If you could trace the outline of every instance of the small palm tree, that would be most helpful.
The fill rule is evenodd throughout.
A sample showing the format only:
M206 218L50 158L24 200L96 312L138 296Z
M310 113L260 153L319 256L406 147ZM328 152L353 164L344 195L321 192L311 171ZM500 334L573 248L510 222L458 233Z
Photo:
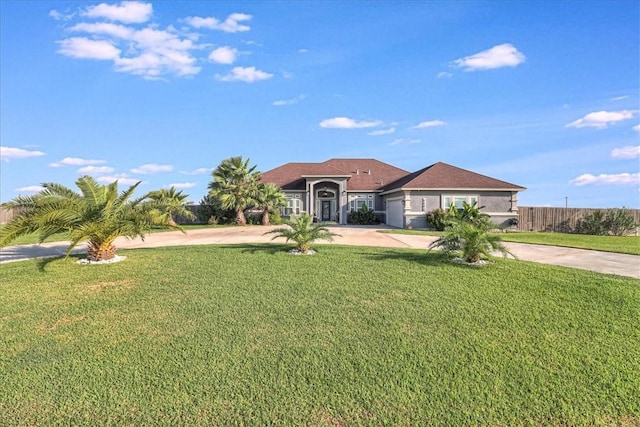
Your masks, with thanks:
M272 183L260 184L257 199L263 210L262 221L262 225L270 225L269 210L276 209L282 206L286 206L287 202L285 195L278 186Z
M223 160L220 164L213 172L213 180L209 185L210 195L219 200L221 206L225 209L233 209L236 213L236 223L239 225L246 225L246 219L244 214L244 210L250 207L258 205L256 199L258 191L259 172L255 171L256 166L249 167L249 159L243 161L242 157L238 156Z
M491 253L495 251L501 252L505 256L508 254L514 256L501 242L501 238L497 235L489 233L493 227L484 221L476 222L460 219L455 219L450 221L445 229L444 235L429 245L429 249L440 248L446 253L450 254L455 253L461 253L464 260L470 263L474 263L482 259L491 259Z
M2 205L3 207L15 209L22 213L15 217L0 231L0 247L5 246L18 237L33 233L39 233L40 243L53 234L62 232L67 233L71 244L66 252L67 256L80 241L88 240L88 259L93 261L108 260L115 256L116 249L113 243L116 238L122 236L131 238L142 237L153 227L172 228L182 230L180 227L169 223L166 216L148 202L147 196L134 200L130 200L140 181L119 194L117 181L107 185L98 184L91 176L83 176L76 181L80 194L62 185L54 183L44 183L42 191L32 196L19 197Z
M186 206L186 201L189 196L186 194L182 194L182 191L177 191L175 187L173 185L168 189L162 189L149 192L148 195L149 199L156 203L156 207L167 216L168 222L173 225L176 225L175 217L178 216L188 219L196 219L196 217Z
M289 227L274 229L264 234L277 234L271 240L281 237L286 238L286 242L293 241L296 243L296 250L302 253L306 253L311 249L310 245L315 241L320 240L325 240L332 241L334 236L341 236L338 234L330 232L327 228L319 224L314 224L312 216L307 213L297 216L292 216L292 219L282 221Z

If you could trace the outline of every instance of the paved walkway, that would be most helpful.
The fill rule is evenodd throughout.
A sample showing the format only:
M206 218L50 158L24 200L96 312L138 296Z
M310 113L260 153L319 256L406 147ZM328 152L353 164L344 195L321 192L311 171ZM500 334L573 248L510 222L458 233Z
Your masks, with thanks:
M610 274L632 277L640 279L640 256L540 245L504 242L506 247L515 255L522 260L589 270ZM264 235L265 232L276 227L248 226L191 230L186 234L175 232L154 233L147 236L145 240L120 238L115 242L117 248L126 249L189 245L260 243L271 242L273 235ZM334 226L331 230L342 235L331 242L317 242L321 244L342 244L346 245L425 249L436 237L428 236L378 233L379 227L360 227ZM25 245L9 247L0 249L0 263L18 261L35 258L63 256L68 246L64 241L39 245ZM72 253L79 253L87 252L81 244ZM284 239L277 239L276 242L284 242Z

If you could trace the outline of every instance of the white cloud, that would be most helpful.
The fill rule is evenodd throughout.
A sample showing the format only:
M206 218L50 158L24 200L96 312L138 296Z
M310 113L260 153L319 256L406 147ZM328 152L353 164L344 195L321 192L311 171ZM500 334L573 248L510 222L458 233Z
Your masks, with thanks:
M104 3L94 6L89 7L81 13L82 16L86 16L92 18L105 18L109 20L127 23L143 23L149 20L152 14L153 10L152 4L136 1L123 1L118 5L109 5Z
M416 144L421 142L421 139L398 138L398 139L393 140L389 145L393 146L402 145L407 145Z
M23 192L26 193L37 193L45 189L44 188L44 187L38 185L35 185L31 186L27 186L18 188L14 191L21 193Z
M180 171L181 174L188 175L194 175L209 174L215 169L213 168L198 168L191 171Z
M309 51L308 49L302 48L298 50L298 53L308 53Z
M454 75L452 73L448 72L441 72L437 74L437 78L440 79L446 78L450 78Z
M640 157L640 145L636 146L626 146L621 148L617 148L613 149L611 153L611 157L616 158L629 158L631 159Z
M168 188L173 187L177 189L184 188L191 188L196 186L196 183L190 182L186 182L182 183L173 183L166 186L164 187Z
M119 174L111 176L102 176L95 179L99 182L109 184L117 180L119 184L129 185L133 185L140 181L140 180L132 178L128 178L126 174Z
M380 126L383 123L380 121L357 121L353 119L345 117L333 117L335 118L326 119L320 122L320 127L325 128L348 129L368 128Z
M627 99L630 97L626 95L622 95L624 96L619 96L611 98L610 101L618 101L622 100Z
M636 131L636 132L640 132L640 124L636 125L632 128L632 129Z
M242 24L239 22L251 20L252 16L247 14L239 13L233 13L228 16L225 21L220 21L214 17L188 17L184 19L187 24L197 29L204 28L233 33L250 31L250 26Z
M526 57L511 44L505 43L506 44L497 45L489 49L470 56L464 57L453 61L451 65L457 68L461 68L465 71L472 71L494 69L504 67L514 67L524 62Z
M81 59L113 60L119 57L121 50L119 49L110 42L105 40L94 40L83 37L72 37L58 42L60 45L58 52L66 56Z
M586 174L581 175L570 181L570 183L578 186L587 185L597 185L595 184L609 185L640 184L640 173L622 173L618 174L602 174L598 175Z
M86 174L90 175L97 174L106 174L113 173L114 169L114 168L106 166L99 167L97 166L88 166L78 169L77 173L82 174Z
M258 70L254 67L234 67L229 74L223 76L223 75L216 74L214 77L218 80L226 82L242 81L244 82L251 83L272 78L273 74Z
M586 114L585 116L566 125L566 127L573 127L577 128L588 127L593 127L599 129L603 129L614 123L625 120L632 119L637 112L638 111L624 110L619 111L599 111Z
M294 98L282 100L278 100L273 102L272 105L277 106L293 105L298 103L306 98L306 95L300 95Z
M75 166L85 166L103 164L107 162L103 160L94 160L86 159L71 157L64 157L61 161L48 164L52 167Z
M143 174L150 174L162 172L169 172L173 170L173 166L169 165L161 165L151 163L153 164L145 164L131 170L132 173Z
M429 121L426 121L422 122L417 125L414 126L410 129L420 129L432 127L442 126L446 124L446 122L439 120L433 120Z
M388 129L384 129L373 131L368 133L368 135L372 136L376 136L385 135L391 134L395 132L395 127L392 127Z
M9 162L9 159L19 159L23 158L36 157L45 155L45 153L40 151L34 151L26 150L14 147L0 146L0 160Z
M189 36L183 37L177 34L175 28L169 27L165 30L160 30L150 26L139 30L128 26L110 23L89 23L83 22L70 27L69 31L86 33L93 37L71 37L58 42L61 47L58 52L64 55L81 59L93 59L112 60L115 71L128 73L141 76L146 79L159 79L166 75L189 76L199 73L202 67L196 66L197 59L190 53L199 48ZM111 37L109 41L99 38L105 36Z
M75 14L76 13L66 14L62 13L54 9L49 12L49 16L55 20L58 21L67 21L71 19L72 19Z
M221 47L217 48L211 52L208 58L211 61L222 64L232 64L238 58L238 53L237 49L226 46Z

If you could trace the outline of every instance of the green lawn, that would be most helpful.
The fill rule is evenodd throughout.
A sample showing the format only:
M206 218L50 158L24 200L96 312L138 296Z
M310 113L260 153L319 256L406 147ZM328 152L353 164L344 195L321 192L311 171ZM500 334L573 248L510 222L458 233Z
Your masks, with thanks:
M0 425L401 425L558 425L639 425L640 408L640 280L504 259L484 268L450 264L442 254L415 250L321 246L316 256L288 256L281 245L201 246L120 251L128 260L111 265L77 266L74 258L4 264L0 268Z
M577 234L554 233L542 232L509 232L499 234L503 241L557 246L578 248L636 255L640 255L640 236L600 236ZM389 230L381 230L382 233L439 236L443 234L442 232L432 231L391 229Z

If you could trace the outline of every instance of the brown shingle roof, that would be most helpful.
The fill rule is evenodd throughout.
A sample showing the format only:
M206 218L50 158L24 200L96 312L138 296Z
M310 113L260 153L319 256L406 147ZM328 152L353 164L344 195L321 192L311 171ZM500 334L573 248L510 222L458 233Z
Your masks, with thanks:
M389 191L402 188L409 189L487 189L520 191L526 188L513 184L440 162L412 173L375 159L331 159L321 163L289 163L265 172L261 176L262 182L271 182L286 190L305 190L305 176L341 176L350 175L347 182L347 190L352 191L374 191L378 190Z
M368 191L379 190L386 184L407 175L407 171L374 159L331 159L321 163L289 163L266 172L261 175L261 181L266 182L272 182L286 190L305 190L305 180L301 176L314 175L322 176L349 175L347 189L351 191Z
M507 190L520 191L526 189L523 187L473 172L444 163L439 162L410 174L386 186L383 190L388 191L402 188L409 189L483 189Z

